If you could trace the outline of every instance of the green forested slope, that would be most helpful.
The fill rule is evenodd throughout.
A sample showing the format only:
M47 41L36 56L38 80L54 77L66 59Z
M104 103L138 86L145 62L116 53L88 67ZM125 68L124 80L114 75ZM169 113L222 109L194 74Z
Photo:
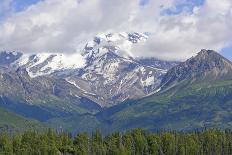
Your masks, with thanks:
M18 115L0 108L0 131L1 133L4 132L11 134L15 134L17 132L22 132L27 130L40 131L44 130L47 127L41 123L40 123L37 121L30 120Z
M163 129L180 130L191 130L208 127L223 128L223 129L232 128L232 80L220 81L212 83L205 83L207 82L199 83L200 82L189 84L189 81L184 81L177 86L167 91L158 93L139 100L133 100L127 101L121 104L104 110L95 115L88 114L86 115L80 115L58 118L50 120L49 124L56 128L62 127L62 129L72 132L83 131L87 131L89 132L97 128L102 130L104 134L113 132L114 131L123 131L127 129L140 128L151 130Z
M174 90L159 94L154 95L140 100L134 101L130 101L126 103L120 105L107 110L99 114L98 117L104 120L104 122L110 125L113 130L123 130L127 128L143 127L143 128L152 130L165 128L166 129L189 130L200 128L208 127L227 128L232 128L232 81L226 81L222 82L218 82L211 85L204 86L204 84L200 84L185 86L181 88L175 88L179 91Z

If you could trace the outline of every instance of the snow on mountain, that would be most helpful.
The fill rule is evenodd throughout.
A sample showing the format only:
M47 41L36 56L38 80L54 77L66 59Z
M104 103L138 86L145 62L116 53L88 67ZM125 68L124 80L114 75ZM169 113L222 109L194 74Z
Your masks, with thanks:
M83 67L85 63L85 61L81 55L77 53L72 54L68 55L62 54L40 53L42 54L36 54L30 55L26 54L22 55L19 59L12 64L11 65L17 68L17 67L21 67L26 68L29 74L32 78L38 76L47 75L53 73L57 71L64 71L70 69L74 69Z
M0 59L4 59L6 64L14 68L25 68L30 76L33 78L39 76L49 76L57 78L62 78L74 85L77 89L82 90L84 96L96 101L102 106L108 106L116 104L127 99L138 98L146 95L157 89L161 81L162 76L168 71L166 70L177 64L173 62L163 61L151 58L137 58L133 53L132 49L133 45L145 42L148 37L144 34L135 32L129 33L121 32L123 33L117 33L101 34L96 36L77 52L70 54L51 53L29 54L15 53L1 54Z
M128 33L122 32L120 33L112 33L105 35L101 34L96 36L93 40L87 43L84 49L84 51L83 55L87 58L93 57L97 57L102 55L109 51L113 51L116 54L122 57L128 58L129 57L134 57L134 56L131 50L132 46L137 43L144 42L147 40L148 36L147 36L144 34L135 32L133 33Z
M166 67L169 65L174 65L174 63L166 64L164 68L159 65L157 58L155 61L150 60L150 65L145 65L138 60L131 50L133 45L136 44L141 43L146 41L148 37L141 33L111 33L113 34L101 35L97 35L92 41L88 42L82 52L83 57L86 59L86 63L85 67L81 68L78 73L72 75L67 78L76 84L82 85L81 87L88 92L94 95L97 100L101 102L101 106L106 106L119 103L127 99L138 98L144 96L149 93L155 90L159 86L162 77L167 71Z

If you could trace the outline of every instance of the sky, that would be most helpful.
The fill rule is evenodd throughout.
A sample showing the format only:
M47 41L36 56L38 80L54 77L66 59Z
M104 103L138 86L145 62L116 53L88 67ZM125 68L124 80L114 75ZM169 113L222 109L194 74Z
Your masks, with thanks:
M79 45L86 42L91 38L99 33L118 32L126 31L129 32L144 32L149 33L149 39L144 43L133 46L132 51L135 56L151 57L151 56L167 60L184 60L196 54L202 49L210 49L218 51L227 58L232 60L232 0L135 0L42 0L0 0L0 33L1 37L0 42L0 50L12 51L14 50L29 53L52 52L59 52L68 53L77 52Z

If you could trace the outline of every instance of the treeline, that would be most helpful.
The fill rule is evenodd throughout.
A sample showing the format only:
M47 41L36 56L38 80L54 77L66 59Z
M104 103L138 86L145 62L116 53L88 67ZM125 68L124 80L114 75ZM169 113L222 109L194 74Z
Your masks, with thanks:
M123 133L114 133L103 137L99 130L90 135L83 133L74 136L64 133L57 133L51 130L44 133L31 132L27 132L12 137L5 134L0 134L0 155L221 155L228 155L232 154L232 131L228 130L222 131L213 129L200 132L185 133L173 132L163 132L151 133L140 129L136 129L129 132Z

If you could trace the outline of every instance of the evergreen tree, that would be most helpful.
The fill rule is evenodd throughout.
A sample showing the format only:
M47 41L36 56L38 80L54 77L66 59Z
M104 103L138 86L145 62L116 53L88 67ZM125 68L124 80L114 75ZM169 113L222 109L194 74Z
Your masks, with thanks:
M152 133L139 129L132 130L123 134L116 132L104 137L103 137L99 129L90 136L85 133L80 133L73 138L71 134L63 133L57 133L49 129L48 131L43 133L31 132L32 131L16 135L12 137L5 134L0 134L0 155L218 155L216 154L228 155L232 154L232 132L229 130L222 131L214 129L199 132L185 133L172 132Z
M12 155L13 153L13 146L11 141L8 136L4 134L0 134L0 154L3 155Z
M78 134L74 139L73 143L74 147L74 151L76 155L86 155L90 154L89 142L89 138L87 134L85 133L81 134Z

